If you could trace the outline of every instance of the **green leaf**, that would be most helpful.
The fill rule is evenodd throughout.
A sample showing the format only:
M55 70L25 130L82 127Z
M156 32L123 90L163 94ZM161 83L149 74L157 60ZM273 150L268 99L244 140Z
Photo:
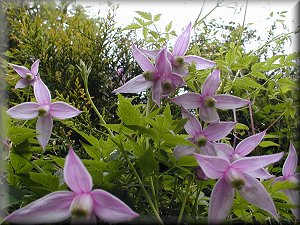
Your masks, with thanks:
M249 130L248 126L245 125L241 123L238 123L236 124L234 129L239 130Z
M79 130L75 128L71 128L79 134L87 141L92 145L97 148L100 148L99 144L99 140L95 137L93 135L89 135L83 132L84 131L79 131Z
M257 71L252 71L251 74L252 76L262 79L267 80L267 78L263 73L256 70Z
M81 141L80 142L88 154L88 155L94 159L98 160L102 157L101 156L100 148L97 149L96 147L85 143Z
M148 28L144 27L143 28L143 36L145 40L147 40L148 34Z
M59 181L58 177L55 176L51 174L45 174L33 172L30 172L30 179L37 183L42 185L42 186L47 188L53 191L56 191L58 189L59 185Z
M37 135L36 130L28 128L15 126L13 126L9 128L7 132L8 138L16 145L20 144L22 142L27 139L35 137Z
M225 54L225 59L228 64L229 65L233 64L235 59L234 49L233 51L233 49L229 49L226 55Z
M154 21L156 22L160 20L161 14L156 14L154 17Z
M29 163L27 159L22 156L19 155L14 153L10 153L10 161L13 168L15 172L15 174L20 174L30 172L28 171L32 170L33 166Z
M243 89L247 89L248 87L256 89L259 88L266 90L266 88L262 87L262 86L252 79L248 77L244 77L240 79L236 79L236 82L235 80L234 85L238 87Z
M134 11L137 13L142 17L145 19L150 20L152 20L152 16L151 13L140 11Z
M262 141L259 145L259 146L264 147L276 146L280 146L280 145L274 142L270 141Z
M155 158L154 156L153 149L149 148L139 159L137 163L137 164L140 168L142 170L143 174L147 176L148 175L153 172L159 171L158 170L158 162Z
M198 166L198 164L195 158L196 157L190 156L183 156L177 161L177 165L179 166L192 167Z
M0 207L1 205L0 210L1 210L10 206L18 203L21 202L24 196L24 194L18 187L10 185L8 186L1 185L0 188L1 192L0 197L0 203L1 201ZM1 220L0 222L1 224Z
M144 21L141 19L137 17L133 17L144 27L146 25Z
M281 85L293 87L297 87L297 86L296 82L288 78L282 78L278 80L277 83Z
M142 123L141 118L142 115L141 114L139 110L131 104L131 100L129 99L124 98L123 96L119 94L118 97L119 103L117 113L120 118L125 124L130 125L139 125Z
M100 124L103 126L110 129L110 130L120 133L128 134L132 134L133 133L132 130L128 129L127 127L122 124Z
M65 160L64 159L53 155L49 155L52 160L59 165L60 168L63 168L64 166L64 162Z
M271 187L271 191L272 193L283 190L289 189L293 189L298 187L297 183L289 181L277 181L279 182L275 182Z
M168 32L169 32L172 27L172 21L170 22L169 23L165 28L165 31Z
M122 31L129 30L133 30L137 29L142 28L142 26L138 24L133 23L129 25L122 29Z

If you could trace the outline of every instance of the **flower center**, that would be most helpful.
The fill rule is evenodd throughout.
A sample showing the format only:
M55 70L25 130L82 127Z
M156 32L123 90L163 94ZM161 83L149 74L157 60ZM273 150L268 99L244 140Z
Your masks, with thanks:
M75 196L71 204L70 209L71 215L78 218L84 218L88 219L91 215L93 210L93 202L92 198L90 194L81 194L76 196Z
M202 135L199 135L196 139L196 144L200 147L202 147L206 145L207 144L207 140L205 136L201 134Z
M241 173L238 171L232 168L230 168L226 173L226 177L228 182L230 183L232 187L237 189L239 190L243 189L242 188L245 184L245 180Z
M31 81L34 79L34 78L31 73L26 73L25 78L26 80Z
M39 106L38 109L38 116L40 117L47 116L49 113L50 108L49 105L41 105L43 106Z
M146 71L142 73L142 76L146 79L144 80L150 81L154 81L155 80L154 77L155 79L154 74L152 71Z
M209 97L205 99L204 105L209 108L213 108L215 106L216 100L214 98L210 97Z
M176 56L173 62L174 65L176 66L180 66L181 67L185 65L185 62L184 57L180 56L177 57Z
M163 90L164 91L168 91L172 89L172 81L169 79L165 79L167 80L162 81L161 86Z

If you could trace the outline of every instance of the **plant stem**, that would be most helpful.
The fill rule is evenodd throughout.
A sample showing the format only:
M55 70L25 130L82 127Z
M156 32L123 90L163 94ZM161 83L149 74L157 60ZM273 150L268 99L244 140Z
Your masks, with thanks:
M180 213L178 219L177 225L181 224L182 219L185 208L186 203L189 192L190 187L193 179L193 177L191 177L188 182L188 183L186 187L185 196L181 206Z
M190 216L191 215L192 217L196 208L197 202L201 192L202 188L203 181L201 181L200 189L197 182L197 191L195 199L195 202L192 208Z
M278 115L280 116L274 120L266 129L267 130L269 130L273 125L279 121L279 119L288 111L285 110L282 114Z
M157 212L159 212L158 208L157 197L156 199L157 194L156 190L155 192L154 184L152 176L150 176L149 180L150 178L150 185L152 193L154 200L154 204Z

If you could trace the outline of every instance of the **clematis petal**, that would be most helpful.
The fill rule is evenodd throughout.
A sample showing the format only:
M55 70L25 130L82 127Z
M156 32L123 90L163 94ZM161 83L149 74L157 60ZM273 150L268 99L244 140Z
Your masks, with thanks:
M211 195L209 207L208 212L208 224L218 224L222 223L229 213L231 209L233 203L234 197L234 190L228 182L224 179L219 179L213 188Z
M71 216L69 209L71 203L75 195L73 192L65 191L58 191L49 194L33 202L22 208L15 211L6 217L4 220L12 223L27 224L55 223L65 220Z
M238 144L235 150L235 153L239 154L241 156L245 156L249 154L262 140L266 133L266 131L264 131L257 134L251 136L245 139Z
M80 114L83 111L81 111L70 105L64 102L55 102L50 104L50 115L54 118L61 119L65 119L74 117Z
M213 123L209 124L205 129L204 127L202 134L206 137L208 141L216 141L221 139L228 135L236 125L236 122L215 122L217 123Z
M38 72L40 60L39 59L37 60L32 64L31 68L31 72L35 77L38 73Z
M160 50L148 50L140 49L144 54L150 58L150 59L155 60Z
M97 189L92 191L92 197L94 201L94 211L97 216L98 217L102 220L109 223L117 223L122 222L129 221L139 216L139 214L138 214L131 209L126 204L116 197L109 193L103 190L102 190Z
M227 144L221 143L213 143L213 145L217 154L217 156L227 158L225 159L231 160L232 155L234 154L234 150L233 147Z
M214 156L207 156L194 153L195 154L193 154L197 161L199 165L202 169L205 175L210 178L212 179L216 179L221 178L226 170L230 165L229 161L226 159Z
M179 75L183 77L186 77L188 74L188 66L180 66L172 65L172 72Z
M194 137L202 132L202 127L200 123L197 119L196 116L191 113L187 110L182 107L181 106L181 111L183 119L184 118L188 118L188 120L185 125L184 127L186 131L190 136Z
M19 66L14 64L10 64L13 68L22 78L26 78L26 74L29 73L31 73L31 71L27 68L23 66Z
M285 177L286 177L290 176L294 174L296 170L298 161L298 158L294 145L291 143L290 142L289 151L288 157L287 157L283 166L282 172Z
M154 67L153 65L144 53L140 50L133 44L132 45L132 52L135 59L139 65L142 69L144 71L154 71Z
M216 122L220 120L219 116L215 108L209 108L205 106L201 106L199 110L199 117L204 121L208 123Z
M161 94L162 92L161 81L160 79L158 80L154 82L153 81L152 92L152 99L160 108L161 100Z
M291 201L291 203L297 205L297 207L295 208L291 208L292 213L294 214L297 220L300 220L300 210L299 199L300 201L299 196L299 191L291 190L292 189L288 189L284 191L287 196L288 196Z
M190 43L190 37L191 25L192 27L191 21L188 25L178 38L175 43L173 50L173 56L183 56L186 52Z
M31 82L26 79L21 78L16 84L15 87L15 89L19 88L23 88L29 86Z
M171 64L167 57L167 50L165 46L158 54L155 63L155 70L158 74L160 78L161 77L165 75L171 74L172 68Z
M196 69L199 70L207 69L212 68L216 65L216 63L210 60L205 59L201 57L192 55L189 55L185 56L185 62L190 63L194 62L196 66Z
M195 147L189 146L185 146L177 145L174 150L173 153L174 157L177 159L182 158L180 157L185 156L192 155L195 151L196 150Z
M247 201L252 204L268 212L277 219L278 219L278 214L277 214L275 206L272 199L269 194L261 183L255 178L254 178L247 174L243 174L245 181L245 185L243 186L241 190L238 190L239 194Z
M212 143L208 141L205 146L200 147L204 155L217 156L216 151Z
M151 81L147 81L143 76L144 75L139 75L126 82L125 84L118 88L112 91L114 92L111 93L136 93L141 92L151 87L152 83Z
M253 177L263 179L269 179L274 177L275 176L271 174L264 168L259 169L254 171L246 172Z
M85 167L78 156L76 154L71 146L70 146L68 155L66 157L64 168L64 179L66 183L71 190L76 193L87 193L91 191L92 189L92 178L90 174Z
M214 70L205 80L202 86L201 91L202 95L205 96L213 96L218 88L220 84L220 70Z
M176 104L182 106L183 108L190 109L195 109L201 107L203 103L203 99L202 95L195 93L191 92L189 93L188 93L169 99Z
M251 104L251 101L246 100L235 96L225 94L222 94L218 95L214 95L214 99L216 100L215 107L219 109L233 109L243 107L249 104Z
M40 105L50 105L51 101L51 96L50 92L48 88L45 84L38 75L34 84L34 94L36 99Z
M278 161L283 157L284 153L282 151L281 153L266 155L261 156L245 157L237 160L232 163L232 167L233 167L241 171L242 172L249 172L254 171L258 169L260 169Z
M36 129L38 133L37 138L38 141L44 151L45 151L45 148L49 141L51 135L53 124L53 120L51 116L50 115L46 115L48 116L40 117L38 119L36 125Z
M39 104L34 102L25 102L10 108L10 109L7 110L8 115L11 117L16 119L27 120L35 118L38 116L38 110Z

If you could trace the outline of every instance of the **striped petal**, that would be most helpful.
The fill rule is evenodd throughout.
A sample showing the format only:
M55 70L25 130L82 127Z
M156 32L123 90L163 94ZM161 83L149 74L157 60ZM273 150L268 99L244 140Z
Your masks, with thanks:
M45 151L45 148L49 141L52 131L53 124L53 120L51 116L49 114L48 116L40 117L39 117L37 121L36 127L37 133L38 131L37 139L43 150Z
M54 118L61 119L65 119L74 117L80 114L83 111L81 111L70 105L64 102L53 102L55 103L51 103L50 108L50 115Z
M202 86L201 91L202 95L205 96L213 96L217 90L220 84L220 70L214 70L205 80Z
M50 92L48 88L45 84L38 75L34 84L34 94L36 99L40 105L50 105L51 101L51 96Z
M16 119L27 120L35 118L38 116L38 110L39 104L34 102L26 102L15 106L7 110L8 115L11 117Z
M178 38L175 43L173 50L173 56L183 56L186 52L190 43L190 33L192 25L191 22L188 25Z
M243 107L247 105L251 104L251 101L246 100L235 96L225 94L221 94L219 95L214 95L213 99L214 98L216 100L215 107L219 109L233 109Z
M153 65L144 53L140 50L133 44L132 45L132 52L135 59L139 65L142 69L144 71L154 71L154 67Z

